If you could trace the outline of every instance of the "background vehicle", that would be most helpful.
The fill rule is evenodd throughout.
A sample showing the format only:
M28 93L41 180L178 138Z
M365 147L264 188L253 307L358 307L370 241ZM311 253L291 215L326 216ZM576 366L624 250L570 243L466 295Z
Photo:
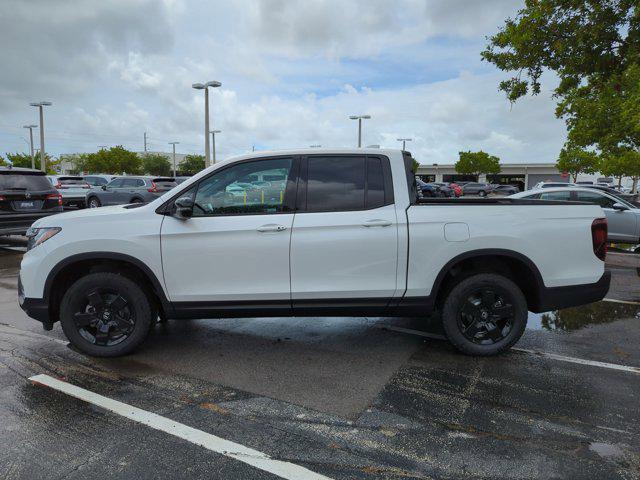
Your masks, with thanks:
M456 183L451 183L450 182L449 187L454 191L455 197L459 197L463 195L462 187Z
M176 184L178 185L182 183L192 177L190 176L176 176L175 179Z
M83 176L83 178L89 185L93 189L98 189L107 184L114 179L118 177L114 175L92 174Z
M496 184L498 185L492 185L494 193L504 195L511 195L517 193L521 190L516 186L508 185Z
M575 184L576 185L584 186L585 185L594 185L594 182L592 181L576 181Z
M443 196L438 185L431 183L427 183L419 179L416 179L416 183L421 192L423 197L438 197Z
M258 316L427 315L439 309L447 338L460 351L475 355L492 355L507 349L519 339L526 327L527 309L539 312L601 300L608 290L610 274L603 269L606 252L606 221L598 205L510 198L468 199L418 198L412 156L407 151L372 149L319 149L253 153L213 165L147 205L69 212L34 224L31 248L23 257L19 279L19 298L22 308L48 328L59 319L69 340L79 349L92 355L113 356L131 352L147 335L151 321L159 315L166 318L209 318ZM285 177L284 188L269 198L256 191L244 199L226 194L227 186L268 175Z
M177 185L174 178L170 177L128 176L116 178L98 190L92 190L87 196L87 205L91 208L96 208L101 206L112 205L150 202Z
M576 184L568 182L538 182L533 188L532 190L544 188L549 188L568 187L572 187L576 186Z
M86 196L91 187L89 185L82 176L62 176L48 175L47 178L51 183L59 192L62 196L63 207L71 207L84 208L86 205Z
M493 190L492 186L486 183L473 182L469 182L462 187L463 195L477 195L481 197L484 197L491 193Z
M456 196L454 191L447 183L441 182L431 182L432 185L435 185L439 187L440 191L440 195L444 197L454 197Z
M627 201L602 190L586 186L584 187L543 189L528 191L513 195L508 198L521 198L547 200L578 201L599 205L605 213L608 223L608 240L612 242L640 243L640 209Z
M0 167L0 235L24 235L33 222L42 217L63 212L62 196L50 183L42 171L15 167Z

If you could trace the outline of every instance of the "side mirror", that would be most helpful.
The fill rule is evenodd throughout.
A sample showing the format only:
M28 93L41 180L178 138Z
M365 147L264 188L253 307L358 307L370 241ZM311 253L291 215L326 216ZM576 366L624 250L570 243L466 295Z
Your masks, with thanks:
M107 190L107 186L106 185L102 185L101 188L104 192L105 191Z
M180 197L174 202L175 208L175 215L177 218L185 220L192 217L194 204L194 200L189 197Z
M613 209L619 211L625 211L629 209L626 205L619 203L614 203L612 206Z

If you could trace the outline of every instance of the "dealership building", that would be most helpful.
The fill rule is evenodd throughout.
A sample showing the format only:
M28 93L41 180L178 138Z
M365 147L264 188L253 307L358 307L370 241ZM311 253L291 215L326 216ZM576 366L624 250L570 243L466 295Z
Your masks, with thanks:
M472 175L460 174L456 172L453 164L446 165L442 164L420 165L417 174L420 178L426 182L445 182L468 181L476 181L499 184L506 184L518 186L520 190L531 189L539 182L543 181L566 182L570 182L570 176L565 172L560 172L556 167L555 163L528 163L518 164L512 163L500 164L501 170L500 174L481 175L478 180ZM585 176L584 180L595 180L598 176Z

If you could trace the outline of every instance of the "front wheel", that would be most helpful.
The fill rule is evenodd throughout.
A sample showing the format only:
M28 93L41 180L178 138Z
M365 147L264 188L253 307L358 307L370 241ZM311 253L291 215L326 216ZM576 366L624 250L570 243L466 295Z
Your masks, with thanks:
M528 310L526 300L520 288L508 278L495 274L477 274L463 280L451 290L445 301L442 312L443 328L448 339L455 348L465 354L483 356L495 355L508 349L520 339L526 327Z
M110 272L90 273L76 281L63 296L60 307L60 321L65 335L76 348L92 356L109 357L124 355L134 350L146 337L150 328L153 312L148 296L142 288L129 278Z
M96 197L91 197L89 200L88 204L89 208L97 208L101 206L101 204L100 200Z
M478 195L481 197L485 197L487 195L485 191L482 190L478 192Z

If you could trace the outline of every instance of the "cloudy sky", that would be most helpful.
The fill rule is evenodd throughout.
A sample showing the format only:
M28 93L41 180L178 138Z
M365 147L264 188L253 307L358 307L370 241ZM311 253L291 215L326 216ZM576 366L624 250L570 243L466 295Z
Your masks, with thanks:
M364 143L396 148L398 137L414 137L408 148L421 163L454 163L458 151L483 149L500 157L503 162L554 162L565 137L564 123L555 119L550 94L555 78L547 78L541 95L510 105L496 85L507 76L479 58L487 37L522 5L519 0L238 0L229 1L205 0L2 0L0 8L0 152L27 151L25 123L37 123L37 112L28 102L47 99L55 104L45 110L46 150L54 154L93 151L100 145L119 145L141 151L144 131L148 132L150 150L169 151L169 141L180 141L178 152L199 153L203 151L203 93L192 89L190 84L216 79L224 85L212 93L212 126L223 131L217 138L219 156L224 157L256 149L322 146L356 146L356 122L347 119L350 114L370 114L373 118L364 123Z

